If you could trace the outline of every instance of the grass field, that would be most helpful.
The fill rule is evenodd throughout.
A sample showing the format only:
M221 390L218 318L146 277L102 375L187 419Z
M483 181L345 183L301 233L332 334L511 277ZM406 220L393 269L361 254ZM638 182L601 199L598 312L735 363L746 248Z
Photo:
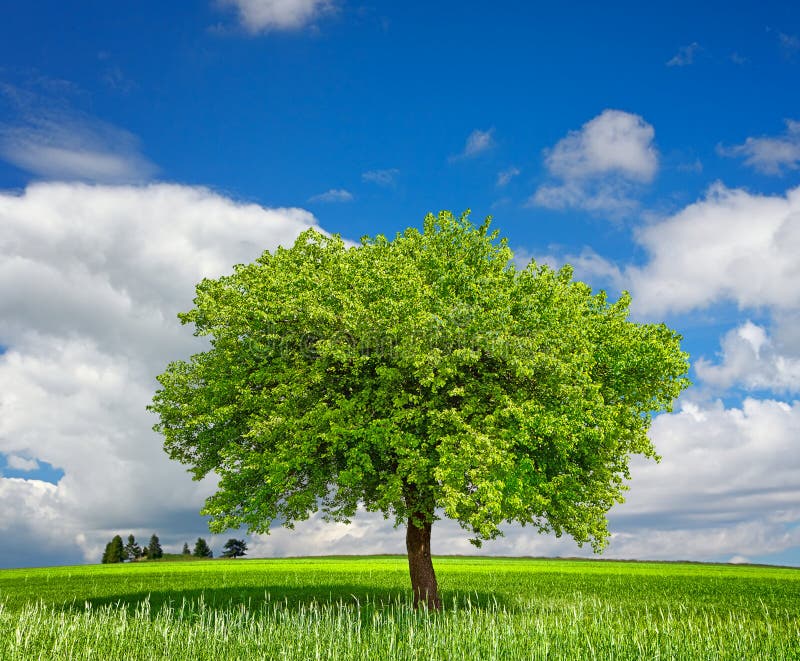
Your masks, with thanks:
M445 610L441 613L414 612L410 605L410 590L405 557L338 557L264 560L218 560L187 563L145 563L0 571L0 659L340 659L770 659L800 659L800 570L744 566L451 557L434 558Z

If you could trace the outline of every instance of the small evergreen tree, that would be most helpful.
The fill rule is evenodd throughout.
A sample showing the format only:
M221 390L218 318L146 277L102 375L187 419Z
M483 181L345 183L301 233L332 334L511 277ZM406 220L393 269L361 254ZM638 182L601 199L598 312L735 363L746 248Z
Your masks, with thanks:
M163 551L160 544L158 536L154 533L151 537L150 542L148 546L148 554L147 554L150 559L155 559L163 557Z
M247 545L245 540L229 539L224 546L224 552L222 553L222 557L230 558L234 558L246 555Z
M191 555L190 549L189 548L188 543L184 543L182 553L184 555Z
M130 534L124 548L125 554L127 558L131 560L135 560L139 559L142 555L142 550L140 546L136 543L134 535Z
M118 563L123 562L125 555L122 539L119 535L115 535L113 539L106 545L102 560L103 564L112 563Z
M198 538L194 548L193 556L197 557L201 557L212 558L213 554L206 541L202 538Z

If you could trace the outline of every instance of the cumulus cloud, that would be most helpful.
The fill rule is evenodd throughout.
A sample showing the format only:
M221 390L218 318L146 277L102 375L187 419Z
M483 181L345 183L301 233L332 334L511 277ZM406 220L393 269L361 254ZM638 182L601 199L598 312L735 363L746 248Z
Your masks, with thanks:
M800 355L786 355L767 333L766 329L747 320L744 324L730 331L721 340L721 363L715 364L703 358L698 359L694 365L697 374L704 383L725 389L739 385L752 390L769 390L775 392L800 392Z
M552 174L565 179L573 179L618 172L631 179L646 182L652 181L658 167L658 155L653 145L654 129L641 116L617 110L605 110L598 116L589 121L578 131L572 131L547 153L546 164Z
M800 544L800 402L789 403L777 400L746 398L741 407L726 408L719 402L703 406L686 403L680 412L656 417L649 434L662 456L660 464L636 460L633 465L631 487L626 502L614 510L613 523L628 546L638 550L649 543L659 557L685 557L705 559L728 554L764 555L778 552ZM648 542L651 530L655 536Z
M19 168L44 179L70 180L109 183L140 183L148 180L156 173L156 168L141 152L138 138L129 132L74 109L64 99L20 89L10 85L1 85L0 93L14 108L15 120L0 124L0 157Z
M720 144L716 150L725 157L744 158L745 164L765 174L774 175L783 174L785 170L796 170L800 165L800 121L786 120L786 130L782 136L776 137L748 137L743 144L726 147Z
M285 31L298 30L308 26L317 18L335 9L335 3L331 0L219 0L219 4L224 7L232 7L236 10L240 23L245 29L253 33L259 33L271 31Z
M669 311L683 312L721 302L732 301L742 308L770 308L776 311L797 309L800 305L800 220L800 188L791 189L783 196L756 195L740 189L730 189L717 182L710 188L704 198L686 207L675 215L639 230L634 238L650 255L644 266L625 269L625 277L632 291L634 308L642 314L662 314Z
M43 183L30 186L21 194L0 193L0 343L8 348L0 357L0 454L48 463L64 472L58 483L0 477L0 529L45 555L18 555L5 543L0 551L0 565L52 561L59 543L62 555L56 561L74 561L79 546L91 561L116 531L148 536L155 530L166 544L179 544L204 530L197 511L215 486L213 479L194 483L181 465L169 460L151 427L155 420L145 410L157 385L154 378L170 361L203 349L206 344L177 322L176 313L190 308L196 282L231 271L232 264L251 261L264 250L291 243L300 232L316 223L311 213L298 209L267 209L254 204L240 204L205 189L178 185L105 186L70 183Z
M495 144L493 135L494 133L494 127L485 131L477 129L471 132L467 139L463 150L458 154L450 157L450 161L453 161L472 158L484 153L493 148Z
M666 62L667 66L672 67L676 66L681 67L690 65L694 63L694 57L700 49L700 46L697 42L693 42L692 44L680 47L675 55L671 59Z
M619 289L629 289L633 295L632 310L638 315L657 317L667 313L683 313L721 303L732 302L742 309L765 309L788 320L800 307L800 212L800 188L789 189L784 195L760 195L714 183L702 198L672 215L635 230L633 239L647 255L642 265L619 266L586 248L581 254L545 254L546 262L558 266L566 262L589 267L582 274L600 278ZM792 323L780 323L780 332L785 335L791 333ZM793 345L800 347L800 332L797 332Z
M624 214L636 208L637 202L631 196L635 186L652 181L658 169L658 154L653 144L654 128L640 116L618 110L608 109L583 125L580 130L572 131L551 149L545 152L545 165L555 183L542 185L529 200L530 204L556 209L583 208L591 211Z
M329 189L328 191L311 197L308 201L312 203L316 202L319 203L324 203L347 202L353 200L354 196L348 191L344 189Z
M363 181L376 184L380 186L394 186L396 178L399 173L399 169L395 168L390 169L373 170L362 173L362 179Z

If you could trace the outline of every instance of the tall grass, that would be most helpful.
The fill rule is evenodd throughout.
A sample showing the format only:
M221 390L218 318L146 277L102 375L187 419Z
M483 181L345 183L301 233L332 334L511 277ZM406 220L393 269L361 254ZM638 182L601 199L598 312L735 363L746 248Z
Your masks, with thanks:
M0 572L0 659L12 659L447 659L800 659L800 572L741 567L475 559L436 559L446 606L444 613L414 612L409 600L402 558L361 558L351 559L216 562L169 566L92 567ZM32 585L49 585L42 596L30 591Z

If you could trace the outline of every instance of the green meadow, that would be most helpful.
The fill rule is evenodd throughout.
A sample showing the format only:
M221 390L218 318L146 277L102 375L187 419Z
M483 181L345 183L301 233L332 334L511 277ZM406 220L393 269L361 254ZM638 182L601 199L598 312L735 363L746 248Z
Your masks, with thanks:
M800 659L800 570L775 567L596 561L454 557L434 558L445 609L439 613L412 610L406 559L399 556L379 556L135 563L0 571L0 659L26 659L550 659Z

